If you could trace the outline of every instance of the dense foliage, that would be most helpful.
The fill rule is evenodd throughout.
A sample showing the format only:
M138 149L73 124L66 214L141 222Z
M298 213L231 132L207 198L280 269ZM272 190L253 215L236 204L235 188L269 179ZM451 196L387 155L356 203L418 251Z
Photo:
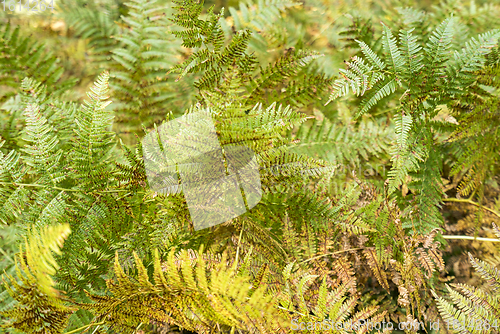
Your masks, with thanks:
M88 3L81 0L59 0L53 12L0 11L0 264L4 273L0 291L0 332L21 333L292 333L299 329L309 333L500 333L499 274L500 208L500 2L449 1L441 3L381 1L369 2L265 0L207 4L193 0L102 0ZM228 222L196 230L183 191L164 192L151 190L145 160L155 156L141 141L148 133L159 134L161 125L180 116L202 114L211 116L221 147L245 146L254 150L263 193L258 204Z

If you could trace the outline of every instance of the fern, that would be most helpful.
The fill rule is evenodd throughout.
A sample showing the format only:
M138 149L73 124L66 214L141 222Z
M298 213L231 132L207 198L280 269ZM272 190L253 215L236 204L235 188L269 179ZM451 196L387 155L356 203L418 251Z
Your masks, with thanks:
M111 51L117 47L117 40L112 38L122 29L113 22L119 19L121 10L124 6L121 1L113 3L96 4L92 3L85 4L78 0L63 0L58 3L61 13L68 27L73 31L75 36L81 38L88 40L87 46L89 49L88 55L93 66L107 67L107 63L111 60ZM105 8L102 8L104 4Z
M395 120L396 142L391 153L393 165L393 167L389 173L389 193L394 192L396 187L402 184L409 172L418 170L418 160L423 161L424 160L421 152L410 152L408 145L410 132L412 125L412 117L403 113Z
M500 277L497 269L489 264L475 258L468 252L470 263L479 273L482 278L486 279L493 293L489 293L485 290L464 284L453 284L447 287L451 300L450 302L433 292L435 298L441 315L449 325L451 331L455 333L476 333L497 332L497 322L500 316L499 311L498 298L496 294L500 284ZM496 225L493 225L496 232L497 237L500 237Z
M411 36L411 31L400 30L400 46L389 28L384 25L383 46L384 61L361 41L360 46L371 67L366 66L362 60L354 57L352 63L347 63L348 69L343 71L344 77L335 81L330 100L345 95L352 89L357 96L366 91L368 95L361 101L358 118L383 98L395 92L399 84L405 90L400 99L400 114L395 119L397 141L391 154L392 168L388 175L390 179L388 193L392 194L401 185L407 188L406 181L411 172L422 170L421 164L425 162L426 166L439 163L439 159L428 163L433 140L432 130L435 126L429 120L437 115L437 105L466 95L468 87L474 87L475 73L485 62L485 55L489 53L499 35L498 31L494 30L479 36L479 40L471 39L462 52L456 52L453 61L451 57L451 43L453 35L454 19L450 18L441 23L430 36L424 47L420 48L415 37ZM439 172L433 172L433 176L424 173L417 177L426 188L414 189L418 198L418 224L413 226L417 232L429 231L439 225L442 220L437 210L440 198Z
M44 49L44 45L32 41L31 37L24 37L20 31L20 27L12 28L10 23L7 23L0 33L0 87L2 87L2 93L0 96L0 104L13 95L13 88L17 87L24 77L31 76L44 83L54 86L54 93L62 92L73 86L77 80L60 80L63 73L64 69L58 65L59 60Z
M235 265L227 266L225 257L213 265L210 276L207 276L207 265L199 255L190 259L186 250L177 256L171 251L166 262L162 265L156 252L155 259L154 283L150 282L145 268L138 257L134 255L139 274L137 283L132 281L125 275L116 258L115 263L116 283L109 282L108 286L113 296L106 298L91 296L98 303L87 306L96 313L98 319L103 318L117 328L128 328L131 332L142 322L149 321L153 319L160 322L175 323L189 330L207 331L214 327L213 321L227 327L244 328L250 331L266 332L265 328L271 328L280 324L286 327L286 320L278 316L276 309L272 307L270 295L264 295L264 287L257 287L250 297L246 297L251 287L247 277L237 275ZM147 299L150 311L142 307ZM157 310L161 305L167 308L162 311ZM126 309L117 308L120 305L126 305ZM266 318L272 321L268 324ZM136 313L133 309L141 311Z
M124 139L128 143L134 138L126 135L130 132L138 132L142 130L142 126L149 127L163 118L169 107L177 113L186 105L186 101L179 100L178 96L184 88L179 85L172 85L172 76L166 76L165 72L176 63L175 59L180 55L180 44L165 32L165 12L169 12L170 8L166 6L159 7L155 2L138 0L125 3L129 10L128 16L122 16L122 20L127 27L122 33L115 37L118 45L110 53L114 63L109 66L112 79L110 83L111 91L117 101L114 108L116 117L115 122L119 127L120 133L124 132ZM176 110L172 108L174 103L178 105Z
M289 104L293 106L302 106L305 101L310 101L314 94L311 92L325 89L331 80L322 75L312 75L307 73L300 79L300 71L320 55L312 51L298 50L291 50L264 68L257 70L258 61L255 55L246 53L252 34L249 29L238 30L224 48L225 35L220 21L223 13L214 14L211 7L206 20L202 20L198 18L201 12L201 4L196 4L191 1L177 2L178 14L174 14L173 22L187 29L173 34L183 39L183 45L189 47L201 47L182 63L173 67L170 71L179 74L178 80L190 73L200 72L201 76L193 86L202 91L219 91L236 77L240 77L241 85L245 87L249 105L254 105L271 91L272 93L266 101L270 104L276 102ZM191 17L186 16L185 11L193 13ZM281 87L281 93L277 93Z
M290 151L300 154L306 155L340 165L336 172L338 174L345 170L357 170L364 166L369 165L368 161L375 157L384 158L389 150L390 140L390 130L379 126L374 122L363 122L357 127L348 126L332 123L326 119L322 121L315 121L311 124L303 123L295 134L290 133L291 138L294 142L290 146Z
M89 171L94 171L91 178L93 184L89 185L91 190L94 187L103 187L108 181L107 170L109 165L106 161L109 157L114 144L114 134L111 130L113 116L105 109L112 101L107 101L109 73L104 72L98 79L88 94L90 101L85 101L85 105L81 113L77 115L75 120L77 127L75 132L76 136L72 158L73 163L70 168L74 171L76 178L86 176Z
M56 291L52 287L54 283L49 275L54 275L58 265L50 251L59 252L63 241L70 232L69 225L59 225L43 229L38 235L38 231L31 234L25 240L25 254L22 247L16 263L17 275L23 284L18 283L12 276L6 275L11 287L6 285L7 291L18 303L8 310L1 313L2 315L13 319L2 325L3 328L13 327L29 333L60 333L66 327L68 316L76 310L67 306L57 296ZM8 283L4 279L4 284Z
M233 7L229 7L229 11L234 29L239 30L249 29L253 32L249 45L250 51L261 51L270 48L275 40L279 41L274 30L276 23L281 23L283 14L300 5L300 4L294 1L284 0L277 0L265 1L261 0L259 1L248 1L239 3L239 10Z
M283 274L286 284L287 292L281 294L278 298L283 307L280 309L293 311L293 319L290 326L292 330L306 329L313 332L318 329L318 324L321 330L332 330L337 329L341 326L344 328L349 328L349 324L356 324L362 319L367 319L371 322L376 322L383 319L385 312L377 313L377 307L367 307L355 312L356 300L356 296L346 297L348 291L352 284L352 280L348 283L343 283L337 282L334 289L329 289L325 277L318 287L311 286L311 283L316 280L317 276L306 273L296 272L292 274L294 263L292 263L284 269ZM306 299L313 289L317 290L316 296L314 300ZM368 325L362 325L357 328L360 331L368 331ZM293 310L293 305L297 310Z
M12 278L13 262L0 261L8 270L7 290L0 290L3 326L34 332L120 332L188 330L203 333L290 333L305 323L408 322L428 320L437 314L430 290L443 291L445 266L440 225L452 229L455 215L441 209L442 201L471 203L496 214L498 127L498 30L484 32L484 23L472 28L469 20L487 16L483 6L477 17L472 6L451 18L441 17L449 3L427 12L406 8L393 9L393 3L352 4L346 20L336 18L345 8L315 1L305 4L283 1L244 2L226 12L190 0L168 3L100 1L83 8L81 0L61 2L62 15L70 29L66 38L82 38L93 63L80 68L86 76L105 69L88 88L83 86L59 95L60 81L34 74L37 65L47 74L56 69L56 62L43 69L41 51L25 69L14 55L29 55L30 40L20 39L10 31L4 36L4 64L14 71L0 114L0 222L26 239L17 258L18 281ZM262 194L259 202L228 222L196 230L184 192L184 183L170 181L171 191L156 188L148 177L151 159L162 163L146 140L160 147L187 143L159 137L162 123L175 119L183 112L188 119L202 113L211 119L223 153L241 145L252 149L257 163ZM444 318L487 318L496 311L494 295L466 287L449 291L459 312L436 300ZM496 270L477 260L473 264L492 284L497 284ZM374 27L366 14L383 14L392 19ZM339 78L331 78L329 74L345 56L347 60ZM329 89L336 106L321 107L323 93ZM83 104L69 100L81 89L89 90ZM186 127L182 138L200 139L194 128ZM456 190L468 200L446 199ZM148 136L128 136L142 127ZM351 93L360 98L338 99ZM50 246L59 251L57 256L50 255ZM306 325L308 333L322 331ZM367 325L356 332L372 332ZM344 172L343 167L357 169L352 173ZM194 86L197 97L186 91Z

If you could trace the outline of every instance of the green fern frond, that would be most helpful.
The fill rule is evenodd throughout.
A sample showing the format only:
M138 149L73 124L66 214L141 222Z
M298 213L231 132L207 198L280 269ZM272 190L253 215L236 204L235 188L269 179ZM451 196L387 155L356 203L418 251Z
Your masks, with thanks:
M66 306L53 287L54 283L51 276L55 274L58 266L51 252L61 254L60 249L64 240L70 233L69 225L62 225L46 227L40 231L32 231L25 240L25 246L20 248L20 253L17 258L16 265L17 276L23 283L19 283L12 277L7 275L10 285L4 280L8 292L17 302L13 307L6 311L1 314L12 319L1 326L5 328L13 327L29 333L61 333L66 326L69 317L76 309L71 306Z
M234 21L234 25L237 30L241 30L249 27L255 31L262 31L274 22L281 17L281 12L286 10L288 8L294 7L299 5L299 3L288 0L260 0L255 3L252 1L243 2L239 3L239 11L233 7L229 7L229 11Z
M2 208L0 211L0 219L3 224L7 224L18 219L22 214L25 204L28 200L28 190L24 188L14 186L17 182L22 183L27 171L21 168L20 157L22 156L17 152L13 150L6 155L0 152L0 180L2 186L0 188L0 204Z
M389 65L391 72L399 76L403 68L404 61L401 53L397 46L397 42L395 37L393 35L391 30L385 25L383 25L384 35L382 40L385 57L385 63Z
M44 45L40 44L29 37L23 37L18 26L12 30L11 24L7 23L4 29L0 30L0 87L2 87L2 92L0 96L0 103L4 101L14 94L13 90L6 87L16 88L26 76L33 77L43 83L49 84L54 89L54 93L60 93L73 86L77 80L70 80L60 81L61 77L64 71L63 67L58 66L59 60L50 53L45 51Z
M373 39L374 31L371 19L363 17L360 15L349 15L350 23L346 28L339 27L340 33L339 31L338 35L343 37L339 39L341 40L347 48L354 48L361 47L361 51L368 57L363 50L364 47L369 47L373 42L378 43ZM359 43L365 43L363 45Z
M113 62L110 67L110 86L112 94L115 98L114 110L115 114L115 128L127 143L133 141L134 137L128 135L133 132L140 133L143 127L149 128L153 123L163 120L169 108L176 113L180 113L189 101L178 99L182 92L187 93L186 88L179 83L174 85L173 78L165 73L177 63L176 59L181 55L181 44L166 30L166 20L164 16L172 10L167 6L159 6L153 1L134 0L125 4L129 10L128 16L122 16L122 21L128 26L122 33L115 37L118 45L111 51Z
M435 72L442 73L440 69L441 69L443 64L450 59L451 55L451 51L450 50L454 32L453 29L455 22L455 18L451 17L443 21L434 31L423 49L426 55L426 60L428 63L428 67Z
M389 193L394 192L398 186L400 186L404 181L407 175L412 171L418 170L418 162L423 160L423 154L418 147L414 151L410 150L410 132L413 121L411 116L409 115L400 114L395 120L396 134L396 141L393 147L393 151L391 153L391 160L394 164L388 174L389 178Z
M376 104L385 97L386 97L395 92L399 83L398 79L395 77L386 80L382 82L378 82L374 87L374 91L367 95L360 105L360 109L356 116L359 117L361 116L369 110Z
M91 182L90 187L97 186L103 186L108 182L107 173L109 166L106 160L110 157L111 151L115 144L114 139L114 134L111 130L113 119L112 113L105 108L112 102L107 100L109 88L108 89L109 72L104 72L98 78L94 85L87 94L91 101L86 101L80 113L76 115L75 122L77 126L75 130L76 139L73 144L72 161L71 168L75 173L77 177L83 177ZM93 178L87 178L91 174Z
M405 80L410 81L414 80L413 76L421 70L424 65L422 62L423 56L420 52L422 48L418 42L418 37L412 34L414 29L408 30L410 31L404 30L400 32L400 38L401 44L400 48L404 58L404 70L401 74Z
M120 27L114 23L119 19L119 9L116 4L106 3L98 3L100 4L88 3L84 8L79 0L62 0L57 3L62 15L68 27L74 32L75 36L87 40L88 55L92 65L97 65L101 67L106 66L110 58L111 50L117 47L117 40L112 37L119 33ZM102 9L103 5L107 8Z
M335 99L347 95L349 92L349 88L357 95L363 95L368 90L373 88L381 80L385 80L386 76L382 71L385 66L378 58L372 58L375 54L366 46L362 45L362 50L368 54L368 58L370 62L374 63L376 67L382 66L380 72L374 70L374 65L365 65L363 59L357 57L353 57L352 62L346 62L348 70L340 69L341 76L343 77L335 80L332 86L332 91L329 99L326 104ZM351 66L354 70L354 72L350 71Z
M488 281L493 289L497 290L500 289L500 271L488 264L480 260L476 259L469 253L469 260L474 268L478 271L482 278Z
M61 173L59 164L62 156L62 150L56 151L56 146L58 142L58 138L54 136L46 135L54 131L49 126L46 119L40 113L39 106L29 104L24 111L25 119L26 117L25 139L28 143L22 151L26 154L25 163L32 168L31 173L42 175L48 179L44 182L56 184L66 177Z
M457 90L472 83L475 79L475 75L467 75L467 73L471 73L477 71L482 68L486 60L485 55L488 54L497 43L500 36L500 29L492 30L478 36L477 40L473 38L465 44L465 48L460 52L455 52L453 64L448 67L447 75L448 85L450 90Z
M356 41L359 45L360 48L362 52L365 56L367 60L371 63L371 65L377 68L381 71L386 67L386 64L365 42L361 41Z
M368 121L360 123L358 128L354 128L347 126L340 126L325 119L322 121L316 121L312 124L303 123L295 134L291 135L291 139L298 142L290 145L290 150L293 152L306 155L330 162L334 164L341 164L358 166L364 161L368 160L371 156L375 156L379 157L388 152L389 148L390 134L389 129L378 126L376 123Z

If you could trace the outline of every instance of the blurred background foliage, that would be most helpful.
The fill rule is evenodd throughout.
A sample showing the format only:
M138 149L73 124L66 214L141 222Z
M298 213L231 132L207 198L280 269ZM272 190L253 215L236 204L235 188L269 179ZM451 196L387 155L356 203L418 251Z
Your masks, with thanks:
M499 1L465 1L461 0L435 1L400 1L388 0L366 1L303 1L283 0L231 1L206 1L204 5L206 9L214 5L216 13L224 7L224 25L227 32L248 28L253 32L249 50L255 51L263 67L291 48L314 50L325 56L318 59L308 69L334 78L346 59L361 53L354 39L360 39L376 49L374 36L379 36L382 30L381 22L395 30L405 27L414 27L428 32L452 13L466 26L465 30L455 35L454 45L459 45L472 36L498 26ZM103 1L59 0L54 2L57 10L35 13L17 9L13 12L0 10L1 32L7 27L9 21L12 27L19 26L21 36L31 36L33 41L38 41L46 51L58 59L58 66L64 70L59 80L78 80L73 91L75 100L83 97L86 88L101 70L113 68L113 50L121 45L118 36L130 27L120 18L129 12L123 1ZM320 102L316 107L330 120L349 119L348 110L334 103L324 107ZM165 106L176 114L183 112L194 100L185 89ZM176 43L168 45L172 55L168 61L174 64L186 58L188 51ZM154 19L168 20L172 12L170 1L161 0L156 3L162 16ZM5 101L5 96L13 89L1 82L0 101ZM391 106L383 103L372 112L377 115L385 114ZM39 70L35 68L27 74L34 74ZM314 105L306 111L312 113ZM170 31L164 31L166 39ZM173 80L168 85L174 85Z

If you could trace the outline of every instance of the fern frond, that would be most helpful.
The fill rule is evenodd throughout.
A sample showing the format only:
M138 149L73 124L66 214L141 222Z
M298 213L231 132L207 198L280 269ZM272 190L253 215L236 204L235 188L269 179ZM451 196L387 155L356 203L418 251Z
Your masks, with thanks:
M477 270L483 279L487 280L487 281L495 291L500 289L500 271L488 264L478 259L476 259L468 252L469 260L474 268Z
M111 130L113 119L112 113L105 108L112 102L107 100L109 88L108 89L109 72L104 72L98 78L94 85L87 94L91 101L86 101L80 113L76 115L75 122L77 126L75 130L76 139L73 144L72 161L71 167L74 171L77 177L83 177L91 182L96 186L102 186L108 182L107 170L109 169L109 165L106 160L109 158L111 151L114 146L114 134ZM87 178L90 174L94 178Z
M20 159L21 155L13 150L6 155L0 152L0 182L2 182L0 189L0 204L2 208L0 211L0 219L3 224L7 224L10 222L15 221L21 216L24 207L28 199L28 191L24 188L16 187L14 183L21 183L26 174L27 171L22 169Z
M62 150L56 150L56 146L58 142L57 137L48 135L54 130L49 127L46 119L40 113L39 106L29 104L26 108L24 113L27 125L25 129L26 140L29 144L22 151L27 155L24 160L26 164L32 168L31 173L42 175L47 178L45 182L56 184L66 177L61 173L59 164L62 156Z
M71 306L66 306L62 301L53 287L54 283L51 276L55 274L58 266L51 252L60 254L63 241L70 233L69 224L47 227L40 231L32 231L25 240L24 252L22 246L16 262L16 270L18 278L23 282L19 284L13 277L6 275L12 287L6 286L8 293L18 302L9 310L2 312L2 315L12 319L1 326L5 328L13 327L29 333L60 333L66 326L69 317L76 309ZM4 279L4 284L8 283Z
M96 303L85 306L93 311L98 319L102 319L115 328L134 330L140 322L156 321L179 325L190 330L208 330L214 325L252 330L267 331L263 328L272 328L279 324L286 326L287 320L280 316L272 304L272 297L265 294L265 287L259 287L253 291L252 296L248 297L250 286L248 277L238 275L235 266L228 266L224 256L207 277L207 263L198 255L194 263L190 260L187 251L182 251L176 258L174 249L168 254L168 259L162 266L157 251L154 260L154 283L149 280L147 272L138 256L134 253L135 261L138 271L138 281L133 281L125 275L118 261L118 257L115 258L115 272L117 276L117 282L108 281L108 286L113 295L105 298L95 295L89 295ZM146 299L148 307L144 308Z
M442 73L442 65L451 58L451 52L450 50L454 32L453 29L455 22L455 18L451 17L443 21L434 31L423 49L426 55L426 60L428 68L434 71L438 75Z
M335 99L347 95L349 92L349 88L357 95L363 95L368 90L373 88L381 80L386 80L386 77L382 70L378 71L374 71L374 67L370 65L365 65L363 59L357 57L353 57L353 63L347 62L348 70L340 69L340 73L343 78L336 79L332 85L332 91L329 99L326 104ZM366 49L371 59L375 55L373 51ZM376 63L379 61L375 58L372 60L377 67L382 65ZM351 66L354 68L354 72L350 71Z
M1 103L14 94L8 87L17 87L22 80L27 76L36 78L40 82L48 84L54 88L54 93L60 93L73 86L77 80L69 80L61 81L60 79L64 71L63 67L58 66L59 59L53 56L50 52L46 52L44 45L40 44L29 37L24 37L20 32L20 27L12 28L10 22L0 32L0 87L2 87L2 92L0 96Z
M122 21L127 25L127 29L115 37L118 45L111 51L113 62L110 67L110 75L112 79L110 83L111 92L115 99L114 110L116 115L115 128L127 143L133 141L134 137L131 137L127 134L134 132L138 133L142 131L142 126L148 128L154 123L163 120L170 108L176 113L181 112L189 100L178 100L181 91L187 92L182 83L172 83L173 79L171 75L164 74L177 63L176 58L181 54L181 45L170 33L167 29L164 16L172 10L167 6L159 6L153 1L133 0L124 4L129 8L129 14L122 17Z
M468 333L472 331L474 333L487 333L497 326L497 322L500 315L500 305L496 294L500 286L498 270L485 262L475 259L469 252L469 258L473 266L479 271L480 275L488 281L495 295L493 295L480 288L473 287L465 284L453 284L453 289L447 285L448 292L451 298L451 303L433 293L438 305L439 312L444 319L453 325L452 330L458 333Z
M389 64L390 70L394 75L399 76L402 70L404 62L402 55L396 44L397 44L396 38L393 35L391 30L385 25L383 25L384 33L383 40L382 38L383 48L386 59L385 63Z
M391 152L393 165L388 174L389 178L389 192L392 193L397 187L403 183L410 171L414 171L418 169L418 160L423 161L423 154L416 149L415 151L409 150L410 144L410 132L413 121L410 115L399 114L395 121L396 133L396 141L393 147L393 151Z
M362 163L363 160L368 160L372 156L380 156L389 151L388 145L390 138L389 130L378 126L376 123L367 121L360 124L358 128L352 128L348 126L340 126L325 119L321 122L316 120L313 124L302 123L295 135L290 138L295 141L301 140L295 144L290 145L290 151L306 155L334 163L348 164L358 166Z
M322 56L315 52L300 50L295 50L292 52L287 53L281 57L274 63L261 70L258 78L251 83L251 90L249 96L250 103L253 104L261 100L264 94L265 90L281 84L287 80L296 76L300 69L306 66L315 59L316 59Z
M382 99L388 96L396 91L398 82L397 78L394 77L378 83L374 88L374 91L370 93L367 97L366 96L360 105L360 109L355 117L360 117L370 109Z
M423 56L421 53L422 48L418 42L418 37L412 34L414 29L408 30L410 31L404 30L400 32L400 38L401 44L400 49L403 55L404 59L404 72L403 70L402 75L406 80L410 81L414 80L413 76L421 70L424 65L422 62Z
M374 251L369 249L364 249L363 252L368 264L370 267L373 273L377 279L384 289L388 290L389 288L388 282L387 280L387 276L383 267L382 268L382 264L377 258Z
M288 8L294 7L299 5L298 2L287 0L260 0L255 3L253 1L241 2L239 4L239 11L233 7L229 7L229 11L234 21L234 25L237 30L241 30L247 28L257 31L261 31L266 30L267 27L277 21L281 16L281 12L285 11Z
M459 91L461 88L474 82L475 77L472 73L482 68L486 61L486 56L497 43L500 36L500 30L496 29L485 33L478 36L477 39L472 38L465 44L465 48L461 52L455 51L453 63L448 68L447 73L448 89L454 91Z
M119 10L118 6L108 3L102 3L98 4L90 3L84 7L79 1L69 0L63 0L58 3L62 15L68 27L74 31L75 36L89 41L87 45L89 49L88 55L93 65L105 66L110 59L111 50L117 47L117 40L112 38L120 31L119 26L114 23L119 19ZM103 6L107 7L105 10Z
M379 70L382 71L386 66L386 64L365 42L356 40L356 41L359 45L362 52L365 56L367 60L371 63L371 65L375 67Z

